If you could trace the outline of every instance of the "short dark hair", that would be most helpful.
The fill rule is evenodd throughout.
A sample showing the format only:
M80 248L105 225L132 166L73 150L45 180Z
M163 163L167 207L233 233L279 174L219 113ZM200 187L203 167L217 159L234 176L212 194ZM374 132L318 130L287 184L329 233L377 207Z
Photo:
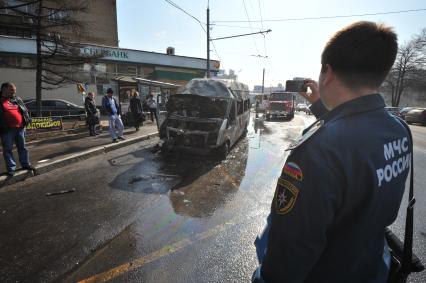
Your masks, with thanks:
M3 91L3 89L7 87L14 86L14 84L10 82L5 82L1 84L0 90Z
M397 36L393 29L382 24L378 24L373 22L361 21L350 25L337 32L327 43L323 51L321 61L322 67L321 72L324 72L327 64L331 66L341 80L349 87L356 88L366 86L375 88L380 86L389 72L395 60L398 49Z
M114 93L112 89L113 88L108 88L106 92L107 94L112 93Z

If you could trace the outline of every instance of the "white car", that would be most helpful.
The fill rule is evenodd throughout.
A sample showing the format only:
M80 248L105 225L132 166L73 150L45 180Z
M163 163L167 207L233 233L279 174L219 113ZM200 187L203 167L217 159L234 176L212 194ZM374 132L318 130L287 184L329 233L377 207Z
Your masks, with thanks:
M308 115L312 114L310 109L308 105L304 103L299 103L296 108L297 111L304 112L307 114L310 114Z

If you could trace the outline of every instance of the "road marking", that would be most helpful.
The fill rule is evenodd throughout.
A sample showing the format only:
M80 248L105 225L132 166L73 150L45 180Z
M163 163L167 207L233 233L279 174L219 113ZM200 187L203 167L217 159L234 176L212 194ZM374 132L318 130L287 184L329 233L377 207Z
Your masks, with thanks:
M84 283L105 282L113 279L121 275L130 271L141 267L146 264L154 261L158 259L174 253L183 249L189 246L194 243L213 236L218 234L228 228L235 223L227 222L216 226L204 232L198 234L193 237L193 239L186 238L173 244L165 246L161 249L151 253L145 256L130 262L120 265L109 270L92 276L86 279L79 281L79 283Z

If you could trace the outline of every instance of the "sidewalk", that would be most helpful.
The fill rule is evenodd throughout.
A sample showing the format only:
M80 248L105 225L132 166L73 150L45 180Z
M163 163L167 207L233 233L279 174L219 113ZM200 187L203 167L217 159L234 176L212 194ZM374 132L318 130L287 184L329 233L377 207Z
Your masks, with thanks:
M136 132L134 128L126 128L124 134L126 140L113 144L108 131L104 129L100 135L94 137L89 135L88 131L81 133L52 138L30 142L27 145L32 165L36 167L37 174L47 172L46 168L50 164L54 164L75 157L79 157L80 154L86 154L92 156L100 153L108 150L113 150L150 137L158 133L156 123L147 122ZM29 171L19 170L20 166L17 153L15 148L14 155L17 165L17 170L15 176L7 179L5 174L6 170L2 154L0 164L0 186L7 180L7 184L14 183L13 178L17 181L24 179L32 175Z

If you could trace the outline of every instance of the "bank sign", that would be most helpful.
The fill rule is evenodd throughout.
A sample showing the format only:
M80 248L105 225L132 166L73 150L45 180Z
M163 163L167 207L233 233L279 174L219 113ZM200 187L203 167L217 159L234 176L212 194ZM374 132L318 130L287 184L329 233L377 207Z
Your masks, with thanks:
M101 56L104 58L106 58L114 60L128 60L129 56L128 51L117 50L113 50L104 48L90 47L84 47L86 48L81 48L81 51L82 55L91 56Z
M111 47L93 46L88 45L79 49L81 55L91 57L89 56L100 57L104 60L138 63L181 68L186 68L204 70L206 66L206 59L192 57L169 55L155 52L151 52L140 50L124 49ZM19 38L4 36L0 36L0 53L11 53L15 55L20 53L25 54L36 54L36 43L34 39ZM211 70L216 71L220 68L219 61L211 60L210 64Z

